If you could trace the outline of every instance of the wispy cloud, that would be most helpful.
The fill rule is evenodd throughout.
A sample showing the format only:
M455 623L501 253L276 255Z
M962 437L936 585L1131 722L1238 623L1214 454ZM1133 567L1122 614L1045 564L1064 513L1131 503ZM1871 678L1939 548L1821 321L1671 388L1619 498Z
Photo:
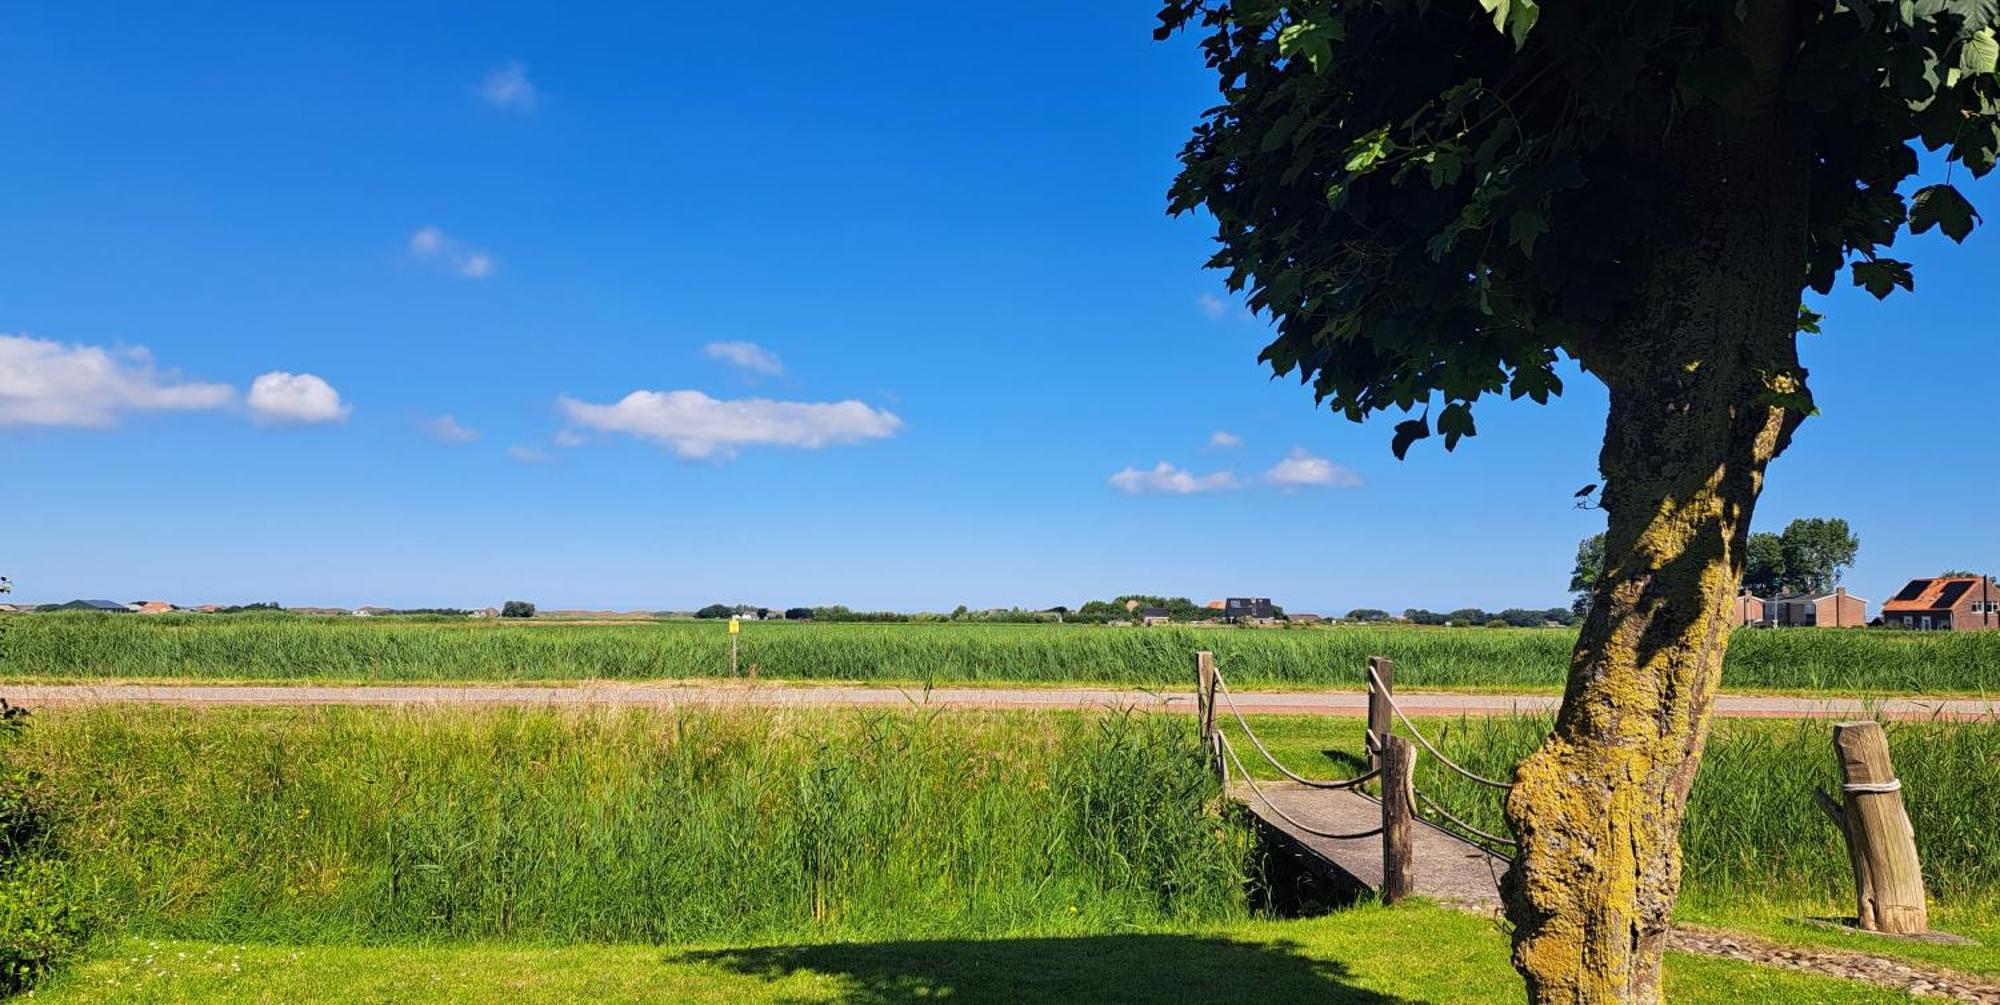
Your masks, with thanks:
M540 100L539 91L528 78L520 62L512 62L489 72L475 89L476 93L492 107L527 113L535 110Z
M1285 458L1265 472L1264 480L1273 485L1289 490L1305 487L1324 487L1347 488L1362 486L1363 482L1361 475L1353 470L1321 457L1312 454L1303 448L1295 447Z
M408 240L408 250L413 257L420 261L444 264L463 277L481 279L491 274L496 263L490 254L448 234L435 226L426 225L415 230Z
M1209 438L1208 445L1215 448L1228 449L1241 447L1245 441L1240 436L1225 430L1216 430Z
M342 402L337 390L317 375L274 371L258 376L252 383L246 402L254 418L261 424L304 425L344 421L352 410Z
M612 404L594 404L563 397L558 403L572 425L596 431L623 433L669 446L680 458L695 459L732 457L740 447L762 445L812 449L833 445L855 444L894 436L904 424L898 416L855 400L822 403L782 401L758 398L722 400L694 390L655 391L639 390Z
M1203 314L1210 320L1220 320L1229 312L1229 305L1221 298L1211 293L1203 292L1196 299L1196 304Z
M128 413L213 410L226 407L236 400L236 390L229 385L181 380L174 372L159 369L145 348L114 348L62 343L23 335L0 335L0 426L28 426L112 428Z
M1113 487L1127 494L1195 494L1237 488L1239 483L1235 475L1225 470L1198 476L1186 470L1162 461L1150 469L1126 468L1110 476L1109 481Z
M721 341L706 344L703 349L704 354L710 358L722 360L748 372L770 376L783 374L783 363L776 354L754 343L743 341Z
M582 446L589 441L588 437L578 431L566 428L556 432L552 439L555 445L562 448L574 448Z
M477 431L461 424L453 415L447 414L423 420L419 425L426 435L442 443L460 444L474 442L478 437Z
M528 465L539 465L552 464L556 458L541 448L530 445L516 444L507 448L506 455L511 459L517 462Z

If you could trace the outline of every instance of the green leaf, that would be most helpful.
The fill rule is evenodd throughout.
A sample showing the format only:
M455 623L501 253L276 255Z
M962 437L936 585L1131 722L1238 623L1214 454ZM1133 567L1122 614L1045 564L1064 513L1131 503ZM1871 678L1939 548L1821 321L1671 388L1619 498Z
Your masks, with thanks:
M1404 459L1410 446L1417 440L1427 438L1431 435L1427 420L1422 418L1401 421L1395 426L1392 441L1392 451L1399 460Z
M1345 36L1339 21L1326 21L1306 20L1288 26L1281 30L1278 41L1279 53L1289 58L1303 55L1316 73L1324 73L1332 61L1332 43Z
M1357 139L1348 149L1344 169L1351 173L1363 173L1370 170L1387 157L1395 150L1395 144L1388 136L1388 127L1382 125Z
M1490 13L1496 28L1513 39L1517 49L1524 45L1527 36L1539 17L1539 7L1536 0L1480 0L1481 6Z
M1802 304L1798 308L1797 331L1804 334L1821 334L1821 322L1825 319L1823 315Z
M2000 41L1996 41L1994 29L1985 28L1966 38L1959 53L1957 67L1962 73L1977 74L1992 74L2000 64Z
M1534 243L1539 236L1549 232L1547 219L1539 209L1524 209L1512 213L1508 219L1509 241L1520 248L1523 254L1532 256Z
M1437 430L1445 435L1445 446L1448 451L1454 449L1461 437L1476 435L1476 429L1469 405L1462 401L1449 403L1437 419Z
M1897 287L1913 291L1913 276L1908 263L1893 259L1879 258L1874 260L1855 263L1852 269L1854 285L1860 286L1879 299L1885 298Z
M1955 242L1961 242L1968 236L1979 217L1972 205L1950 184L1936 184L1919 189L1914 195L1910 212L1910 225L1913 233L1922 234L1935 225Z

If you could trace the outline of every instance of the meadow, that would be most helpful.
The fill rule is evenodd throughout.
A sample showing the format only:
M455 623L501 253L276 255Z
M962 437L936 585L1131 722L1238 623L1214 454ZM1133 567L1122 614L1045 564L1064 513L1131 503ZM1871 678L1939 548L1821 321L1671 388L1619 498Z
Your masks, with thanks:
M92 958L37 994L58 1001L288 1001L305 989L337 987L334 1000L562 1001L586 994L611 1000L915 1001L945 991L967 1001L999 1001L1014 987L1125 1001L1171 1001L1199 986L1212 1001L1307 995L1352 1002L1503 1000L1517 991L1494 923L1419 906L1287 922L1266 913L1267 861L1242 814L1226 809L1185 716L1137 713L698 709L206 708L112 705L40 712L4 749L5 768L29 776L57 812L53 836L68 891L104 925ZM1838 941L1784 919L1842 913L1850 890L1844 853L1806 794L1834 777L1825 723L1722 723L1690 806L1685 917L1759 928L1792 942ZM1889 728L1943 924L1998 945L2000 798L1982 784L2000 772L2000 727L1901 723ZM1678 956L1673 970L1701 983L1684 1001L1900 1001L1867 989ZM1352 771L1360 725L1344 719L1256 716L1278 756L1319 775ZM1431 737L1472 767L1500 775L1547 725L1543 719L1421 720ZM1487 824L1498 807L1425 765L1418 784ZM1921 946L1896 953L2000 974L2000 951Z
M1177 688L1187 686L1189 653L1208 648L1237 686L1358 688L1367 657L1380 654L1396 660L1399 687L1557 691L1562 684L1575 634L1571 630L1342 625L1299 629L1112 628L1097 626L946 624L804 624L746 623L741 640L740 667L768 680L933 683L1107 684ZM13 680L426 681L544 682L705 678L728 675L728 639L720 622L671 621L593 624L272 615L174 615L147 617L77 613L10 616L0 675ZM1724 686L1748 691L1959 694L1987 694L2000 680L2000 634L1800 629L1739 631L1731 642Z

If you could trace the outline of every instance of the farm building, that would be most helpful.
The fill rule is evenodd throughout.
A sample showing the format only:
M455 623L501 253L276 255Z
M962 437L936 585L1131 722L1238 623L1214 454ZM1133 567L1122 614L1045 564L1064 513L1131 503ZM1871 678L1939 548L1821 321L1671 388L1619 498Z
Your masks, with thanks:
M153 600L136 602L131 608L137 613L144 614L161 614L170 612L175 609L172 604L164 601Z
M1992 576L1959 576L1913 579L1889 601L1882 606L1884 624L1921 630L1987 630L2000 628L2000 590Z
M1223 610L1224 620L1233 623L1246 620L1255 621L1269 620L1275 617L1276 610L1270 599L1249 597L1241 598L1232 597L1225 601Z
M1850 594L1842 587L1831 592L1814 595L1797 595L1775 598L1765 605L1767 623L1777 627L1811 627L1830 628L1867 626L1867 601Z
M112 601L80 599L44 608L45 610L60 611L97 611L113 613L130 613L132 609L124 604Z
M1763 624L1767 617L1767 601L1746 591L1737 597L1731 607L1731 622L1734 627Z
M1151 626L1168 624L1171 619L1168 609L1161 607L1144 607L1137 612L1142 625Z

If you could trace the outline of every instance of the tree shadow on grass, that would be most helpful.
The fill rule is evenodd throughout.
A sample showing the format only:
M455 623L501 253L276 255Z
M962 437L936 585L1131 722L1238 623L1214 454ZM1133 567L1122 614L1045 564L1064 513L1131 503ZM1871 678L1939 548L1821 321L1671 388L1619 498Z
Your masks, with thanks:
M1345 964L1306 956L1295 942L1239 942L1208 936L1165 934L1128 934L1066 938L907 941L882 943L779 946L677 953L678 961L704 963L734 973L774 980L804 972L841 979L846 989L839 1000L864 1005L949 1002L968 1005L1032 1002L1089 1002L1140 1003L1301 1001L1332 1005L1414 1005L1406 1000L1356 986Z

